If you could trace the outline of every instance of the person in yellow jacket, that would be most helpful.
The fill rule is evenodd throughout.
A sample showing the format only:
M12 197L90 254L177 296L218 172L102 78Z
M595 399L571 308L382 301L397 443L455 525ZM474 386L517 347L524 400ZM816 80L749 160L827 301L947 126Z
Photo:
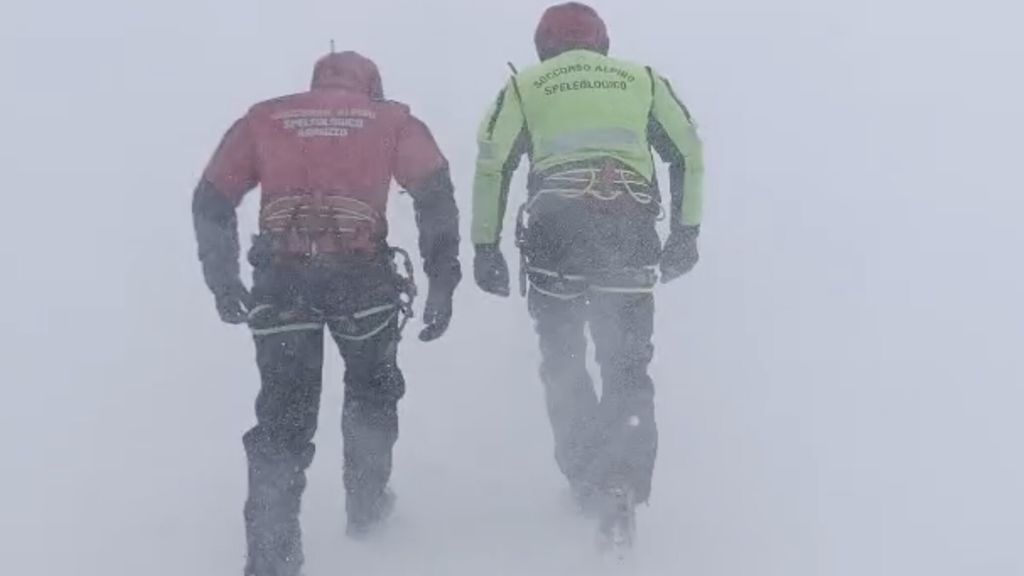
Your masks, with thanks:
M528 197L521 211L515 238L522 254L522 284L540 341L542 378L556 447L556 459L581 507L600 516L600 535L631 543L635 504L649 501L658 442L654 405L654 386L647 370L653 354L654 286L684 276L697 264L702 205L703 153L695 122L669 82L651 68L608 57L609 40L605 24L592 7L573 2L548 8L534 37L541 64L513 75L485 116L479 132L473 203L472 241L475 247L474 276L480 289L502 297L510 294L508 266L499 247L512 177L524 154L530 158ZM600 399L587 369L585 327L589 323L604 386ZM652 149L670 166L670 187L667 199L659 191ZM667 215L671 232L663 246L655 224Z

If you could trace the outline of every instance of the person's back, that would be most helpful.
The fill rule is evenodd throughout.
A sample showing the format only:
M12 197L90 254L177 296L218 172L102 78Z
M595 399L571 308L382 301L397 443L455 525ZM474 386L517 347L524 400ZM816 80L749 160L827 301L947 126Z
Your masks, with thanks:
M258 175L262 188L262 201L265 205L285 195L315 191L362 199L383 213L390 185L399 134L409 120L409 108L399 103L373 99L359 91L326 88L315 85L314 90L257 104L249 113L246 129L250 130L254 153L258 155ZM435 170L443 166L443 159L437 155L423 172Z
M608 157L616 158L650 179L654 168L648 140L654 82L651 71L647 68L587 50L572 50L525 70L516 76L515 85L532 143L531 168L533 172L543 172L559 165Z
M527 212L533 223L526 233L544 238L520 237L533 268L574 275L621 269L642 269L657 265L662 247L654 227L649 225L651 218L669 210L659 207L662 200L656 177L652 146L666 159L682 166L689 153L689 187L681 176L675 183L681 204L672 213L675 228L699 223L701 159L687 110L673 95L668 83L648 67L613 58L594 50L574 49L560 53L514 76L506 87L505 100L496 104L482 133L476 185L474 243L492 244L500 225L500 211L491 202L500 188L502 198L519 156L526 152L530 159L530 201ZM565 202L565 198L574 199L586 192L603 202ZM584 228L571 236L559 232L568 229Z
M353 53L340 53L323 59L315 69L310 91L258 103L231 129L204 175L217 191L235 204L258 183L261 187L261 232L278 231L285 222L293 230L317 224L303 219L320 217L323 206L343 197L345 209L355 211L350 220L320 236L313 234L310 240L336 244L335 234L365 221L370 237L350 238L343 250L372 249L386 238L386 212L392 177L409 189L420 190L446 163L425 126L411 114L406 104L384 100L379 74L373 63ZM342 250L341 246L314 246L321 251ZM290 251L305 252L310 246L291 246ZM298 207L297 220L288 220Z
M541 63L512 76L481 124L474 195L473 241L485 259L499 241L511 178L523 154L530 156L529 217L543 221L546 210L537 204L553 204L549 192L560 192L563 197L587 196L604 200L633 199L634 203L618 202L614 208L633 212L642 205L670 216L672 235L666 247L671 258L661 260L663 275L669 279L685 273L696 261L695 243L702 212L703 152L694 122L667 80L650 68L608 56L608 37L602 21L588 8L572 3L549 10L538 29L536 40ZM662 252L660 241L651 236L649 227L639 221L635 229L646 237L641 252L628 266L643 267L657 264ZM656 177L652 148L672 167L669 198L662 198ZM576 238L580 250L592 249L590 238ZM547 268L553 264L548 257L538 255L540 266ZM578 211L593 208L594 203L575 203ZM582 270L562 270L574 274Z

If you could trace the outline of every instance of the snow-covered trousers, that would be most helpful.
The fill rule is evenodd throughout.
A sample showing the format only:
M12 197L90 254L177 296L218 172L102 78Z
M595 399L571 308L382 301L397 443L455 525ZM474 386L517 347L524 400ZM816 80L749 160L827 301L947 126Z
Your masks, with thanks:
M639 503L650 498L658 441L654 402L655 390L647 369L653 357L654 289L661 244L656 229L656 213L625 198L623 203L554 198L536 203L523 239L528 272L528 304L539 337L542 360L540 374L545 388L547 407L554 436L556 461L571 484L584 489L632 488ZM587 340L585 330L589 324L602 384L600 397L587 370Z
M396 360L401 312L395 271L392 264L382 258L341 260L336 257L313 262L263 263L255 266L253 295L257 303L250 316L262 386L256 402L257 425L243 437L249 465L249 493L245 508L248 553L245 576L298 576L303 560L299 519L301 498L306 485L305 471L312 462L322 386L322 366L324 354L324 327L332 335L345 362L345 392L342 422L344 445L344 480L349 520L367 514L389 481L392 468L392 450L398 436L397 404L404 394L405 382Z

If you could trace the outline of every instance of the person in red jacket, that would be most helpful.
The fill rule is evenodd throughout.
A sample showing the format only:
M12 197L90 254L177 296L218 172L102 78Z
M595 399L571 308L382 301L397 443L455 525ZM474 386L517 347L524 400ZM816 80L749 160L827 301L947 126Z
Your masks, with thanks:
M193 219L203 274L222 320L232 324L248 324L254 336L262 384L256 404L257 424L244 436L249 472L249 493L245 508L247 539L246 576L298 576L303 560L299 514L306 470L312 461L321 390L325 326L346 362L343 421L346 506L349 535L363 536L390 511L394 498L388 486L392 468L392 451L398 435L397 406L406 386L396 358L401 329L408 314L409 282L397 269L394 250L388 244L387 202L392 179L409 192L413 199L424 271L430 280L420 340L433 341L445 333L451 319L453 294L460 281L458 212L448 165L426 125L411 114L406 105L384 99L380 73L373 62L354 52L332 53L317 61L310 91L256 104L227 131L193 194ZM247 256L254 269L251 295L240 278L236 208L247 193L261 187L259 231Z

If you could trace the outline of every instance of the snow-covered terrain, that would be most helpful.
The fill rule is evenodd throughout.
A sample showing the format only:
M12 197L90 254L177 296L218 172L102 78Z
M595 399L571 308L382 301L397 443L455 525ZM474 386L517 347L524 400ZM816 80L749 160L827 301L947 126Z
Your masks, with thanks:
M607 0L595 3L609 23L616 55L649 63L672 79L701 125L709 169L701 264L694 274L659 291L655 366L662 441L652 506L640 510L641 549L633 567L603 568L592 556L589 527L567 512L542 403L535 339L522 300L485 298L472 284L470 246L463 250L467 279L457 295L455 321L446 339L430 346L407 337L400 360L409 380L394 480L400 506L386 533L361 546L344 539L340 436L341 364L334 356L328 361L317 454L303 508L309 576L554 576L602 574L744 576L1019 576L1024 574L1024 423L1024 302L1021 153L1024 45L1018 29L1024 10L1008 0L690 0ZM388 95L407 102L430 125L452 162L467 230L476 124L508 74L504 62L532 63L532 33L545 1L343 1L7 2L0 10L2 256L0 354L0 573L21 576L210 576L242 573L245 465L240 436L250 425L258 380L248 334L218 322L195 260L189 206L192 187L221 134L250 103L306 87L313 63L333 39L379 61ZM409 199L393 198L394 241L415 247ZM255 197L244 205L245 232L252 231Z

